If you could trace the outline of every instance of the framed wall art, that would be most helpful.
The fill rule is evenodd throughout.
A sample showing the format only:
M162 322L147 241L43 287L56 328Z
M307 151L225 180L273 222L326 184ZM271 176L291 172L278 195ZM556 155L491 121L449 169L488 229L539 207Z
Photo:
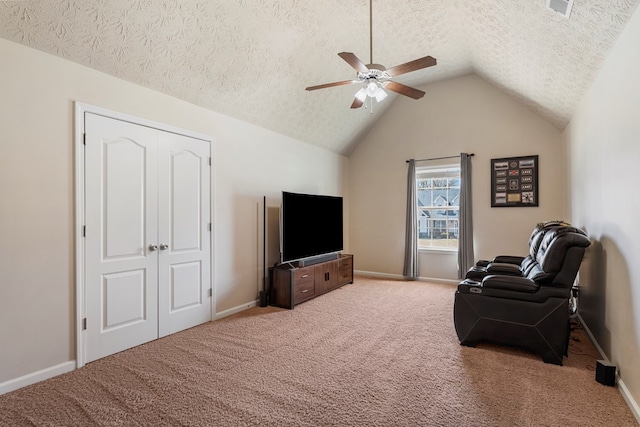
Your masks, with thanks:
M491 159L491 207L537 207L539 202L538 189L538 155L515 157L495 159Z

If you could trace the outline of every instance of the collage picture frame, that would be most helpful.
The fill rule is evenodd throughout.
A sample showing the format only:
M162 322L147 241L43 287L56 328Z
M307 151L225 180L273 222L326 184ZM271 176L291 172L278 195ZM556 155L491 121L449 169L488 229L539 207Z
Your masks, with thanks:
M491 207L536 207L539 205L538 182L538 155L491 159Z

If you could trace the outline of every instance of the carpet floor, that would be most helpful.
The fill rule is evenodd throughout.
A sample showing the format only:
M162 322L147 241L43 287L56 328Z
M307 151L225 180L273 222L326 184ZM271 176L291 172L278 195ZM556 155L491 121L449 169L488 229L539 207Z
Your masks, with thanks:
M0 426L12 426L402 426L634 426L638 424L617 388L595 382L595 362L600 357L579 324L572 331L569 355L562 366L545 364L538 356L515 348L487 345L470 348L460 346L453 327L453 301L455 286L449 285L356 277L355 282L289 310L255 307L238 314L166 337L94 362L76 371L0 396Z

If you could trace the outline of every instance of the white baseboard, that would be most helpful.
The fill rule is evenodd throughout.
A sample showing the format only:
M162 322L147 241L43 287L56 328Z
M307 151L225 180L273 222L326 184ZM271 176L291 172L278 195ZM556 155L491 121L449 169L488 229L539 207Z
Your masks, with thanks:
M248 309L254 307L258 305L258 301L257 300L243 304L237 306L223 311L219 313L216 313L213 320L218 320Z
M640 425L640 407L633 397L628 389L622 379L617 376L618 379L617 384L621 394L631 410L634 416Z
M76 369L76 361L69 361L61 364L38 371L1 383L0 384L0 395L16 390L59 375L70 372Z
M366 271L358 270L354 270L354 274L372 277L386 278L403 280L405 276L394 274L385 273ZM436 278L424 277L420 277L416 280L420 281L440 283L449 284L458 284L459 280Z
M640 407L621 378L616 369L616 381L618 389L638 422L640 425ZM583 319L579 312L577 316L582 326L604 361L610 362L608 358Z
M423 277L419 277L418 281L419 280L422 281L426 281L428 282L446 284L457 285L461 282L460 281L459 279L451 279L435 278Z
M592 342L596 348L596 349L601 356L603 360L607 360L608 362L608 358L590 330L587 325L583 318L581 316L579 312L577 314L578 320L579 318L580 323Z
M358 270L354 270L354 275L360 275L372 277L388 278L395 279L403 279L405 278L401 275L385 273L366 271Z

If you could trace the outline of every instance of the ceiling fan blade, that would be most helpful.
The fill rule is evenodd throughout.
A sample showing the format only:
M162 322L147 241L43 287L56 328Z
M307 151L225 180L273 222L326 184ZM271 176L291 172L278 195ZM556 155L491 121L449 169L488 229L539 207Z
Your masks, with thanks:
M411 98L416 99L422 98L425 94L425 92L393 81L388 81L383 83L383 87L390 90L403 95Z
M337 54L345 61L350 65L357 71L363 73L368 73L369 69L366 66L355 54L348 52L342 52Z
M345 80L347 81L343 81L330 83L314 86L308 87L305 90L309 91L326 88L344 85L355 83L358 83L358 81L350 80Z
M352 109L356 109L362 107L364 103L364 102L357 98L354 98L354 100L350 108Z
M410 72L425 68L436 65L437 62L436 59L430 56L426 56L400 65L395 66L386 70L389 75L393 77Z

